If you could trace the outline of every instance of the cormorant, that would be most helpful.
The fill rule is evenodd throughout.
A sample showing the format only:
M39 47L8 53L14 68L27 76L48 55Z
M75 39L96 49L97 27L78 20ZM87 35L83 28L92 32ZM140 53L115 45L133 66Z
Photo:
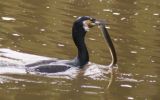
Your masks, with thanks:
M87 48L85 42L85 36L87 32L92 27L98 25L100 26L106 40L106 41L108 44L112 57L112 63L110 65L111 67L114 63L115 65L117 60L116 55L116 53L113 45L109 35L105 27L104 23L102 23L99 21L89 16L83 16L78 18L77 18L75 22L73 23L72 32L72 37L75 44L78 50L78 55L72 60L46 60L38 62L31 64L26 65L26 68L29 69L40 72L50 73L61 72L66 70L72 67L74 67L83 68L89 61L89 56Z

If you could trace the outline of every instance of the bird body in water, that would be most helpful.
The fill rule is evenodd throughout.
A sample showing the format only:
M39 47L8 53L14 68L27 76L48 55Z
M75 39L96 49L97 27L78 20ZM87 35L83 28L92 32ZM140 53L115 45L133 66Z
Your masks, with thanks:
M103 28L105 28L103 23L101 23L95 19L91 17L87 16L83 16L83 17L76 18L78 19L73 23L72 32L72 37L75 44L78 50L78 53L76 57L72 60L45 60L30 64L25 65L26 69L35 71L39 72L50 73L62 72L65 71L70 68L73 67L83 68L89 61L89 56L87 48L85 42L85 36L87 32L92 27L98 25L102 26L101 27L102 32L106 32L104 33L108 35L104 35L104 36L106 40L109 45L109 47L112 57L112 65L116 63L116 53L114 49L114 47L108 33L106 29Z

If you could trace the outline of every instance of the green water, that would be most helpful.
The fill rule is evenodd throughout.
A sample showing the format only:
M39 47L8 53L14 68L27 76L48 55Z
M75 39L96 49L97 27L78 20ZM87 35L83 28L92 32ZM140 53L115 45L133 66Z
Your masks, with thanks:
M160 0L82 0L0 0L0 48L9 48L13 50L44 56L65 59L71 59L76 55L77 51L71 37L71 27L77 16L83 16L85 15L92 16L98 19L103 19L107 21L108 25L108 30L111 36L117 52L118 60L118 70L117 75L109 90L104 90L104 88L109 81L109 79L102 80L89 78L81 74L74 78L55 78L43 76L29 75L22 75L0 74L0 100L160 100L160 60ZM88 32L86 38L87 45L90 55L90 61L95 63L104 65L110 62L110 55L98 28L95 27Z

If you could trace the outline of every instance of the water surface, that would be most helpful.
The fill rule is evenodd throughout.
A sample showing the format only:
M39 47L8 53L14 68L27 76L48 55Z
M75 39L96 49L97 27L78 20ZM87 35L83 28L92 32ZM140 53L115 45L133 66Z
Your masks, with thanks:
M67 77L55 77L31 75L1 74L0 77L0 100L73 100L144 100L160 100L160 68L159 70L160 62L160 22L160 0L122 0L124 1L116 0L11 0L0 0L0 48L9 48L13 50L44 56L65 59L73 59L77 52L71 37L71 30L72 24L77 17L86 15L94 17L98 19L103 19L107 21L108 25L107 27L114 43L118 56L118 64L119 68L116 77L109 90L104 90L104 88L111 78L95 79L87 77L81 73L77 76L73 78ZM98 64L105 65L110 62L110 56L101 34L98 28L94 28L87 34L86 39L87 45L90 55L90 61Z

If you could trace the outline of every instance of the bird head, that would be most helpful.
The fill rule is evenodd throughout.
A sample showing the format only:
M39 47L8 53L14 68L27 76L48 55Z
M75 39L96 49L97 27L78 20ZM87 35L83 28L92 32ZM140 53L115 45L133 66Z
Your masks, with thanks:
M90 31L88 30L94 26L98 25L99 22L94 18L93 18L89 16L81 16L83 17L78 17L76 21L75 20L74 25L80 29L84 29L82 30L86 32L88 31Z
M76 45L80 45L83 43L80 43L84 41L84 39L85 35L87 31L89 31L90 28L97 25L97 23L96 19L93 18L89 16L81 16L83 17L78 17L74 23L73 22L72 32L72 36L74 41Z

